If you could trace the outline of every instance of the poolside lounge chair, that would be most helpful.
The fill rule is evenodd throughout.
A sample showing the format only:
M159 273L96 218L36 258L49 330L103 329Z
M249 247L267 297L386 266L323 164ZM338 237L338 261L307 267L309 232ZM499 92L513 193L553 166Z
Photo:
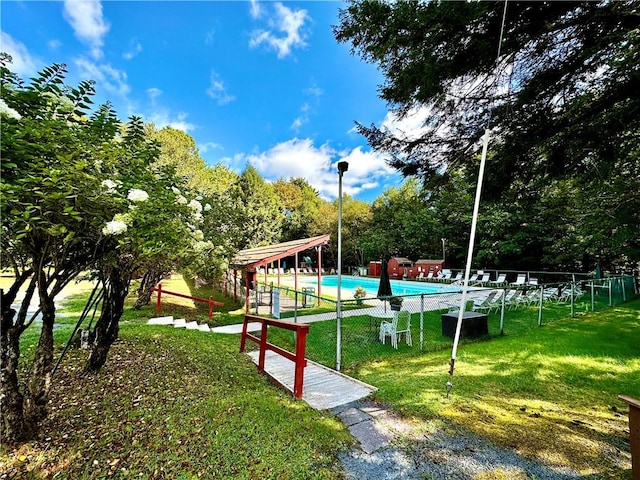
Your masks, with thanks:
M486 274L482 274L482 276L478 279L477 283L481 285L483 285L489 283L490 279L490 273L484 273Z
M452 279L453 282L461 282L459 281L463 280L463 272L458 272L455 277L455 278Z
M511 282L510 285L517 286L522 286L526 285L526 279L527 275L525 274L518 274L515 282Z
M424 272L420 272L418 276L417 275L416 280L421 281L425 280L424 279Z
M477 282L478 280L479 275L483 275L483 271L477 271L477 272L471 275L469 279L469 284L471 284L473 282Z
M493 281L487 282L493 285L502 285L506 284L506 274L502 273L500 274L499 274L497 279Z
M451 278L452 274L451 270L448 270L446 269L442 271L443 274L440 278L439 276L439 281L449 281Z
M482 299L477 299L473 300L473 305L472 310L482 312L490 312L495 305L495 299L501 292L497 290L492 290L487 296Z

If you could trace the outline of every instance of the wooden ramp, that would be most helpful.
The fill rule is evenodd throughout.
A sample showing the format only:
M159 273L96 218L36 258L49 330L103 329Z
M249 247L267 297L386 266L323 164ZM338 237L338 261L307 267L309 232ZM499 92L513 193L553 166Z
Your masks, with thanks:
M377 388L316 363L308 360L304 373L303 392L302 399L315 409L319 410L328 409L343 405L365 397L377 390ZM289 391L293 393L294 377L294 362L283 357L271 351L267 351L265 357L265 373L275 381ZM247 353L257 365L258 362L258 350Z

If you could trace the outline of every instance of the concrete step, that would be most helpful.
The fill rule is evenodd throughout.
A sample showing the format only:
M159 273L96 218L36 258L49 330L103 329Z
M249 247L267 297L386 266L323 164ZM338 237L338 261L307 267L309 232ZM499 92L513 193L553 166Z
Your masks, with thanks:
M185 326L186 329L189 330L197 330L198 328L198 323L195 321L191 321L193 322L187 322Z
M174 320L173 316L165 316L163 317L158 317L150 318L147 323L149 325L172 325L174 321Z
M202 324L198 325L198 330L204 332L209 332L211 331L210 327L206 324Z
M187 323L185 319L175 319L173 323L174 328L185 328Z

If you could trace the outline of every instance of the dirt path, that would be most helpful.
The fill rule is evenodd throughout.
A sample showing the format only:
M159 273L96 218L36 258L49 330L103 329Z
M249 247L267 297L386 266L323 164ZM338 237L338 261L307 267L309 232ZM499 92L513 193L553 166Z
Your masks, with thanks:
M413 424L377 403L365 400L356 402L339 408L333 411L348 427L350 431L359 442L359 447L350 452L342 454L340 458L348 479L366 480L397 479L450 479L457 480L481 478L509 479L566 480L582 478L579 474L569 469L554 468L523 458L513 451L500 448L473 434L448 431L434 423Z

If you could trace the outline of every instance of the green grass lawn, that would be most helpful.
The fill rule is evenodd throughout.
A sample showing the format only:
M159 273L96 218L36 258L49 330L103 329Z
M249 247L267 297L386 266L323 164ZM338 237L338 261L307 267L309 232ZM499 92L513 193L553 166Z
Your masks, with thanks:
M407 350L396 355L359 365L350 373L378 387L377 399L418 420L437 418L476 433L500 445L513 448L522 454L551 464L569 466L585 474L596 473L605 478L630 478L628 458L617 451L628 447L627 405L617 399L618 394L627 394L640 399L640 299L608 310L584 315L576 319L557 320L551 324L522 333L464 345L459 348L452 394L447 399L445 385L448 379L448 365L451 353L449 349L419 355Z
M219 478L329 479L340 478L336 453L354 442L345 426L331 415L313 410L272 385L265 376L259 375L248 357L238 352L238 335L222 335L143 325L147 318L156 314L153 305L136 312L128 307L121 323L120 340L112 347L106 367L96 375L83 374L81 370L87 355L86 351L70 349L52 383L50 410L43 438L0 454L0 476L6 474L10 478L53 478L76 479L119 478L169 478L174 479ZM56 359L72 330L75 318L82 309L82 296L69 299L55 331ZM36 331L24 338L23 347L26 352L34 350ZM163 313L174 313L174 308L167 304Z
M127 308L121 322L120 340L114 345L104 370L96 375L80 374L86 352L72 349L53 380L51 408L43 439L0 453L0 476L6 473L9 478L301 478L341 478L337 452L353 444L345 426L327 413L317 412L272 385L238 349L239 337L143 325L156 312L153 304L138 311ZM546 316L543 327L537 327L537 310L518 309L505 320L505 336L498 336L498 317L489 317L490 338L460 345L452 395L445 395L451 341L440 335L439 311L425 319L425 351L418 348L419 331L414 331L414 347L401 344L398 351L375 341L376 331L366 329L368 317L345 319L343 335L351 349L359 348L345 364L345 372L379 388L374 397L428 429L435 424L461 432L470 431L528 457L571 468L598 478L629 478L627 406L616 398L619 393L640 398L640 299L607 310L563 319L566 309ZM55 332L56 360L83 306L86 291L68 299L58 319ZM309 353L333 358L335 326L321 321L310 326ZM161 312L204 322L207 318L207 305L182 304L167 297ZM240 323L243 314L236 304L214 294L214 299L225 301L225 308L215 314L213 325ZM208 298L212 291L173 278L162 283L165 289ZM37 342L37 324L22 340L26 360Z

